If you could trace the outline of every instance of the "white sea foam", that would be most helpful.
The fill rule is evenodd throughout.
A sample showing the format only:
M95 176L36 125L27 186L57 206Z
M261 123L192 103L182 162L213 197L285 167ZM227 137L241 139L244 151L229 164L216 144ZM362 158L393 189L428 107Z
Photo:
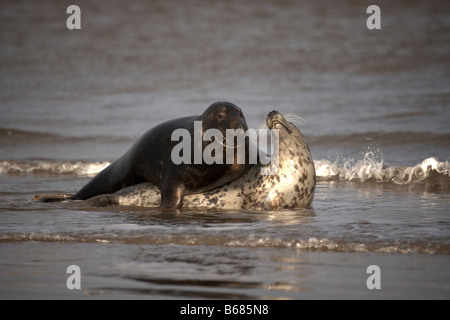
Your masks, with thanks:
M373 181L394 183L400 185L410 184L424 181L436 175L442 178L450 180L450 161L440 161L434 157L428 158L413 166L385 166L381 152L368 151L359 160L354 158L332 161L323 159L315 161L316 174L319 181L343 181L366 182ZM20 161L6 160L0 162L0 174L39 174L62 175L89 176L94 176L112 163L105 161L90 162L78 161L72 161L28 160Z
M13 234L0 234L0 241L6 242L11 241L29 241L52 242L79 242L83 240L72 237L58 234L36 233L32 233L28 234L24 233L17 234L11 233Z
M326 181L333 180L365 182L367 181L392 182L396 184L409 184L424 181L435 173L444 178L450 178L450 161L441 162L437 159L433 157L427 158L417 165L411 166L384 166L384 161L377 156L374 152L367 152L362 159L358 160L352 159L332 162L328 160L315 160L316 173L318 180Z
M406 241L395 241L388 243L365 243L356 241L334 240L323 238L319 239L315 237L311 237L303 239L286 239L267 237L249 237L245 239L234 239L226 243L227 246L234 247L254 247L277 248L291 248L303 251L319 251L342 252L358 252L363 253L368 252L391 253L401 253L444 254L448 254L449 247L448 244L443 244L438 247L432 245L428 242L419 240L414 243Z
M3 161L0 161L0 174L46 174L65 175L88 176L93 176L108 166L111 162L103 161L94 162L72 161L47 161L43 160L27 161L18 161L7 160Z

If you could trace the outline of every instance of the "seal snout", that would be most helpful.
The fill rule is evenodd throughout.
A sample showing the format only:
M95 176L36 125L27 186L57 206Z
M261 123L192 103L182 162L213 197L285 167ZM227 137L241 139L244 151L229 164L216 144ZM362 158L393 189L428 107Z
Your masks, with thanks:
M272 129L273 127L276 116L279 115L279 112L274 110L274 111L269 112L266 119L266 123L269 129Z
M279 129L283 127L290 133L292 132L290 128L289 129L289 124L282 114L275 110L269 113L266 120L266 123L269 129Z
M282 114L275 110L272 110L267 116L266 123L268 128L271 129L281 129L281 127L284 127L288 133L292 132L290 128L289 127L289 123L284 117Z
M274 110L270 112L269 111L268 117L271 118L277 115L281 115L278 111Z

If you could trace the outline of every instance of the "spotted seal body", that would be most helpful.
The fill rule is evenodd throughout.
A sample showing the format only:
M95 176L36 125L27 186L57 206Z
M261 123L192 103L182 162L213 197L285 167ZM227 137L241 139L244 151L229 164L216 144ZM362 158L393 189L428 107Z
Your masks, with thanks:
M266 122L269 129L279 129L279 169L277 173L272 175L261 175L261 165L256 165L242 177L223 186L207 192L184 196L184 207L197 208L235 210L271 210L311 208L315 190L316 178L313 160L308 146L301 132L294 124L290 123L277 111L272 111L267 117ZM155 185L145 183L121 190L111 195L104 195L88 200L87 205L108 205L113 204L133 206L158 207L160 203L160 191Z

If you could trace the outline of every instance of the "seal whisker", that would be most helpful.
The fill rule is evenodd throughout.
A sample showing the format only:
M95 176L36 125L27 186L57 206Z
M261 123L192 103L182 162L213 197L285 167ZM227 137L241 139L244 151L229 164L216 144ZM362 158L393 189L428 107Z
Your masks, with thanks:
M218 142L222 147L226 148L233 149L237 148L243 144L242 140L241 139L237 139L240 143L235 146L234 143L234 137L233 135L233 139L229 138L224 132L223 130L220 130L222 135L222 141L218 141Z
M225 143L224 147L228 148L232 148L232 149L240 147L243 143L242 139L237 139L238 142L241 142L236 145L235 146L235 142L234 135L232 139L231 139L228 137L225 138Z
M285 113L287 114L283 114L283 115L286 120L286 121L299 124L302 124L306 122L304 119L297 115L292 113Z

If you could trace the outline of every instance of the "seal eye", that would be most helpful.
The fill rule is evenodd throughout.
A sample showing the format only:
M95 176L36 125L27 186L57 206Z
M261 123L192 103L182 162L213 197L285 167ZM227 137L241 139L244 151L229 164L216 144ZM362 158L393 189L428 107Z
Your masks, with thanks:
M218 115L218 119L221 120L223 120L225 117L225 115L221 113L221 114Z

